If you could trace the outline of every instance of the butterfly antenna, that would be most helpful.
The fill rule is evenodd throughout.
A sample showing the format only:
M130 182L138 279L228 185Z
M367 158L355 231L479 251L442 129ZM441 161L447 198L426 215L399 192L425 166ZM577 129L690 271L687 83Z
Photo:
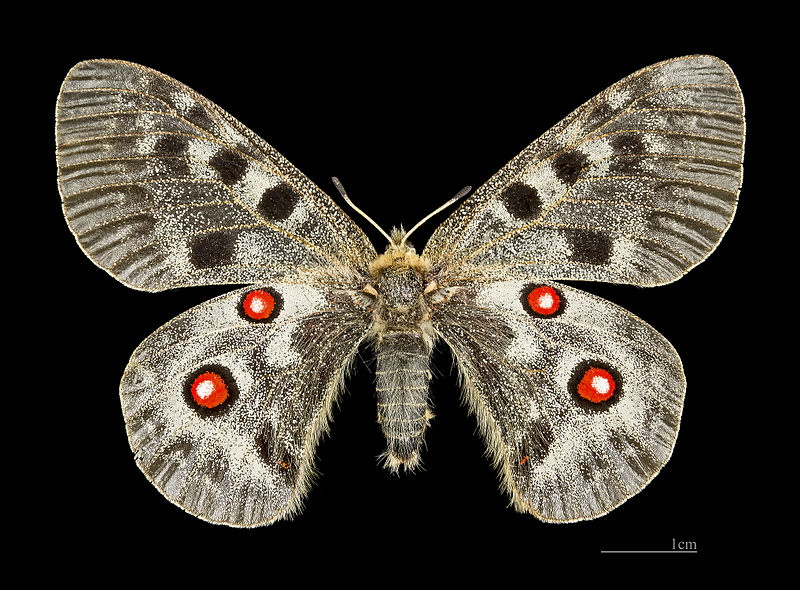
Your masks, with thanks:
M450 206L468 194L472 188L471 186L466 186L447 202L428 215L420 221L409 231L405 234L400 244L402 246L413 232L438 213Z
M347 203L351 207L368 221L376 228L377 228L384 237L388 240L391 245L392 242L391 237L372 219L352 202L347 195L342 184L337 177L332 177L332 181L343 198Z

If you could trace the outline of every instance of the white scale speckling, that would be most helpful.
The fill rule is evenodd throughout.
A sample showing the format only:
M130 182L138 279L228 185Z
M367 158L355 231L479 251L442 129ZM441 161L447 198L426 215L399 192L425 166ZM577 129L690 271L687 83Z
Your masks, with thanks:
M209 174L209 168L207 164L220 148L214 143L206 140L194 139L188 142L187 150L187 154L190 159L190 166L197 166L199 171L201 171L201 177L207 177ZM198 162L193 162L194 159Z
M238 131L234 129L223 119L219 117L218 122L227 138L237 138L242 136Z
M215 392L216 388L214 382L210 379L206 379L201 381L196 385L195 392L199 397L205 400Z
M284 368L296 366L298 363L302 362L302 358L296 349L293 345L293 337L296 327L294 324L280 324L270 331L261 349L265 355L276 368Z
M543 370L546 366L546 356L549 344L533 327L530 321L518 316L506 317L507 324L513 331L515 336L504 354L508 359L532 370Z
M136 129L146 132L159 129L162 119L162 115L160 115L148 112L144 112L137 115L136 125Z
M551 293L547 292L540 295L539 296L536 301L536 306L540 309L546 311L555 311L555 299Z
M549 162L541 165L533 167L528 174L523 177L522 181L528 185L536 189L542 202L543 211L547 209L567 190L568 186L556 177Z
M507 282L503 283L490 283L485 285L477 291L476 306L498 309L504 312L504 318L507 324L513 331L515 336L505 354L512 360L522 365L538 369L543 368L543 363L549 344L535 328L530 319L520 308L520 289L518 283Z
M292 211L291 215L284 221L288 230L288 231L299 234L302 228L309 218L309 210L303 207L295 207Z
M497 227L506 228L513 222L512 217L504 205L499 201L494 201L488 205L485 214L487 217L487 224L491 227ZM475 232L472 238L480 242L485 242L488 236L482 233Z
M580 151L586 155L591 163L586 168L582 173L583 178L589 177L604 176L608 175L609 167L612 161L610 158L614 155L614 151L607 139L597 139L582 144ZM569 196L574 197L573 193L580 189L582 183L578 183L578 185L574 187Z
M539 401L533 396L528 402L528 417L531 421L535 422L540 420L543 416L542 409Z
M618 89L617 90L607 93L604 98L607 103L614 109L619 109L623 107L627 104L631 97L630 93L624 90Z
M86 252L100 265L135 287L156 291L195 284L252 284L270 286L282 295L283 307L271 323L251 323L238 312L245 289L185 313L146 340L133 356L120 388L131 444L143 470L169 499L203 518L239 526L263 525L297 511L309 484L308 467L343 367L370 326L368 316L348 294L366 284L365 265L375 254L363 233L310 181L213 105L157 72L125 62L98 60L81 63L68 74L57 108L58 154L65 214ZM741 174L744 105L728 66L713 57L695 56L663 62L634 74L580 109L527 149L457 210L424 250L440 285L459 285L477 292L476 316L483 314L515 335L501 352L467 344L455 326L469 325L470 300L452 296L461 311L446 324L450 299L434 294L438 333L446 337L474 389L467 392L482 422L496 425L487 438L518 508L554 521L592 519L622 503L659 470L674 444L685 388L679 358L669 344L651 328L607 303L563 286L565 312L551 319L531 317L521 300L523 286L553 278L656 284L673 281L712 250L733 215ZM235 380L240 402L211 417L192 410L184 397L187 375L215 361ZM622 374L621 398L597 412L577 406L567 385L577 367L595 358ZM520 180L537 190L545 218L524 228L526 210L502 191ZM295 195L281 204L269 226L260 222L260 199L279 177ZM146 165L96 165L86 160L104 154L121 162L145 156ZM574 164L583 163L583 181L568 187ZM587 141L585 122L608 137ZM702 116L691 109L729 112L733 117ZM245 177L237 180L240 161L235 152L247 155ZM318 340L311 344L296 336L301 326ZM325 359L323 363L294 370L303 359ZM660 209L695 217L653 216ZM503 281L495 285L473 281L474 276ZM264 158L264 169L257 170L249 157ZM671 157L635 156L638 149ZM189 117L199 106L210 118ZM719 230L707 238L697 225ZM622 179L626 175L649 175L655 179ZM130 135L154 131L131 144ZM187 173L194 183L170 178ZM85 91L92 86L121 92ZM527 462L514 454L527 448ZM184 153L187 134L209 138L189 140Z
M600 394L604 394L608 393L611 388L611 383L606 377L597 375L592 378L591 385L594 390Z
M153 154L156 143L161 136L158 134L151 134L147 135L144 135L135 142L135 150L138 155L145 156Z
M275 186L280 182L277 176L270 174L263 168L259 166L250 164L247 168L245 175L237 184L237 192L248 207L255 209L265 191Z
M179 112L184 113L188 113L197 103L188 95L182 92L174 92L170 94L172 104L176 107Z

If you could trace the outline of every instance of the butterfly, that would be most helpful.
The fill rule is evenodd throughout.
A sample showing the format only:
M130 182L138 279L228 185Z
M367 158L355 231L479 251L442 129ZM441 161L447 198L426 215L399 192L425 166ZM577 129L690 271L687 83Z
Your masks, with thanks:
M536 140L464 200L437 229L419 254L407 239L416 230L384 232L388 245L380 255L363 231L321 190L273 148L229 114L177 80L143 66L118 60L84 60L69 71L59 94L56 112L58 180L65 218L80 247L95 264L129 287L152 292L201 285L247 285L184 312L145 339L133 354L120 382L120 397L130 445L139 468L168 500L205 521L243 527L266 525L299 512L314 473L314 452L361 345L374 350L377 420L387 442L382 464L393 472L419 467L426 429L431 426L431 352L438 342L449 347L457 364L464 400L476 417L490 457L515 508L549 522L572 522L600 517L643 489L670 458L680 424L686 386L680 358L669 342L645 322L616 305L559 281L592 281L656 287L678 279L713 252L734 217L741 182L745 126L743 99L734 74L724 62L712 56L685 56L643 68L589 100Z

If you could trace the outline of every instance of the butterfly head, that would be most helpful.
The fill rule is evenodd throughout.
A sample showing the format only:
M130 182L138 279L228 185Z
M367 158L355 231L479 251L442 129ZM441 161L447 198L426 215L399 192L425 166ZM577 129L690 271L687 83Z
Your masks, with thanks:
M383 254L377 256L368 267L368 283L363 287L363 292L372 297L376 323L391 329L397 329L415 324L427 317L427 306L424 299L426 286L431 282L429 278L431 267L427 259L417 254L414 248L405 241L407 234L402 228L391 231L390 243Z
M391 268L395 272L400 269L409 269L422 277L430 271L430 264L427 259L418 255L412 245L406 241L407 233L401 228L392 228L389 244L383 254L377 256L368 266L368 273L371 278L378 280Z

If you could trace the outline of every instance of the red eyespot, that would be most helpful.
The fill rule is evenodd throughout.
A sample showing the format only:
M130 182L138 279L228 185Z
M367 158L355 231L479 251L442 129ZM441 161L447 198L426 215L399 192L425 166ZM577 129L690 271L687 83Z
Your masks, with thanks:
M221 376L211 371L208 371L198 376L194 381L191 387L191 394L196 403L205 408L213 408L218 406L227 400L229 395L228 388Z
M533 311L537 314L548 316L554 314L559 311L561 302L558 294L555 289L549 286L540 286L531 290L527 298L528 303Z
M577 393L583 398L591 402L596 403L605 401L612 397L616 388L616 383L611 373L603 369L595 367L590 367L586 372L577 386Z
M263 290L254 290L247 294L242 304L244 312L247 316L255 320L263 320L269 318L273 313L275 306L275 299L271 294Z

